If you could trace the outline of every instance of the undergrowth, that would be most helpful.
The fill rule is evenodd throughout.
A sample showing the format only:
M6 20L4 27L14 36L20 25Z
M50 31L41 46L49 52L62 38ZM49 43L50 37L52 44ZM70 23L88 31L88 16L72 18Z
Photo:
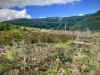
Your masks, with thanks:
M68 34L64 32L64 34L62 33L57 33L57 34L45 31L42 31L38 29L37 30L35 29L15 26L11 26L11 29L7 30L4 30L0 31L0 42L1 46L3 46L5 51L1 52L0 53L0 75L100 75L100 41L99 36L95 35L95 33L100 34L99 32L96 32L92 34L95 36L85 36L79 37L79 34ZM88 40L89 45L81 47L77 46L78 45L72 46L70 43L74 41L82 41L87 42ZM79 32L81 36L82 33L83 32ZM40 31L37 31L38 30Z

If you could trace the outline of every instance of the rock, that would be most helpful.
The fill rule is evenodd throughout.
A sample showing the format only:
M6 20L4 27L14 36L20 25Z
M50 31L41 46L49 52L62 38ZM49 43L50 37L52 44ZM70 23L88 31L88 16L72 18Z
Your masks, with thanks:
M73 42L72 41L71 46L83 47L85 47L89 45L91 43L79 42Z
M0 53L2 52L6 52L5 51L4 47L0 47Z

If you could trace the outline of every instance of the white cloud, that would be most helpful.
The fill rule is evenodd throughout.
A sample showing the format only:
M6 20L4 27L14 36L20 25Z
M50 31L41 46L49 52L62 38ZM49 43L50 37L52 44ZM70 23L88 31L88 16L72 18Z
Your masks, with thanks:
M20 11L18 11L10 9L0 9L0 22L13 19L18 18L31 18L31 16L26 13L26 9L24 9Z
M0 0L0 7L2 8L6 8L4 7L8 8L16 6L21 7L23 7L33 5L41 6L46 5L56 4L60 4L73 3L77 1L82 1L80 0Z
M77 16L84 16L84 14L80 14Z
M45 17L37 17L41 19L42 18L47 18Z

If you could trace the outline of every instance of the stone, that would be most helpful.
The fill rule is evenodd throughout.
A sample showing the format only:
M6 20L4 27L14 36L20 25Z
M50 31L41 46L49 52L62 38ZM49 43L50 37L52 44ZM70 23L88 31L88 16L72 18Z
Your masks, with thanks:
M87 46L91 43L79 42L71 42L71 46L83 47Z
M2 52L6 52L5 51L4 47L0 47L0 53Z

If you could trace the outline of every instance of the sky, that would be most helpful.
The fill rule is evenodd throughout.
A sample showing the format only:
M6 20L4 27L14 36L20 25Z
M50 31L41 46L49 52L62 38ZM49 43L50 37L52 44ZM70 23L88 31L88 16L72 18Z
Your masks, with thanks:
M97 12L99 9L100 11L100 0L0 0L0 22L13 19L20 18L39 18L54 17L63 17L78 16L84 16L85 14L89 14Z

